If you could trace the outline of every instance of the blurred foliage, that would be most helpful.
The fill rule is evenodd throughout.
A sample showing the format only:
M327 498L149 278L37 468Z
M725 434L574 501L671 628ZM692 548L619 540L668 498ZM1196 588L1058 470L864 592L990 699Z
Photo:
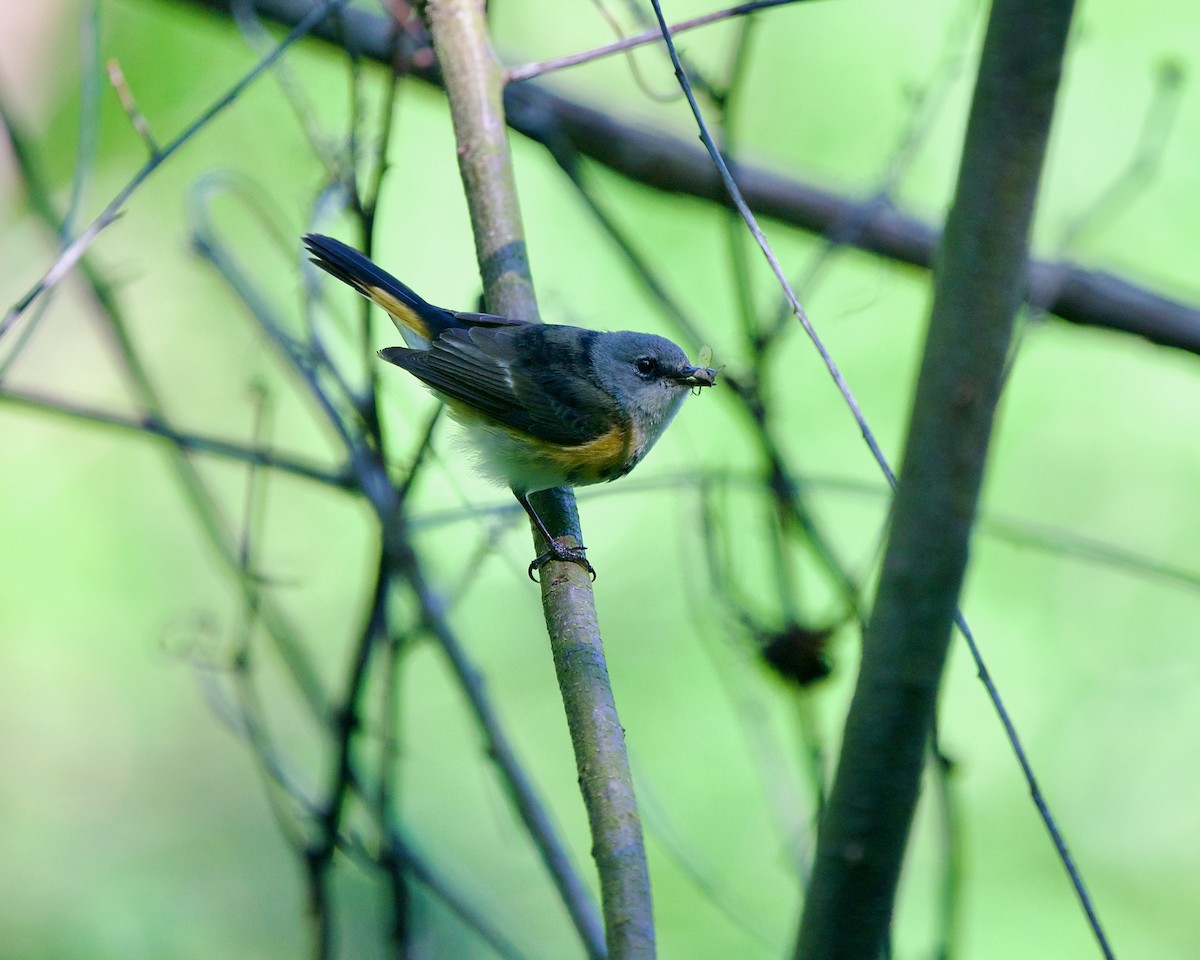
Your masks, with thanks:
M0 952L6 958L289 957L307 949L301 869L274 827L252 759L210 708L207 660L224 655L242 623L242 602L186 508L158 441L109 432L0 403L0 758ZM792 936L813 807L804 750L822 743L828 765L855 668L857 634L843 628L827 647L834 674L810 694L791 693L756 663L705 573L701 504L689 476L748 472L757 462L743 422L716 391L690 403L634 477L579 496L610 667L639 782L664 957L780 957ZM1192 584L1082 558L1052 531L1037 550L981 533L963 602L1120 956L1192 957L1200 843L1200 672L1193 651L1200 597ZM299 234L308 227L323 173L274 80L267 76L149 182L92 250L127 314L128 326L176 427L250 442L258 383L267 391L271 443L328 463L333 440L226 287L188 251L189 202L219 183L210 211L278 312L300 329ZM1200 369L1197 358L1031 317L1013 367L986 490L986 514L1112 544L1153 561L1200 574ZM735 125L743 155L789 174L865 196L878 186L957 22L965 22L936 111L894 195L908 209L937 218L951 190L980 17L945 0L914 4L801 4L760 18ZM1062 234L1129 163L1162 60L1178 57L1189 85L1200 45L1200 10L1180 0L1128 5L1102 0L1082 6L1041 204L1037 246L1197 302L1194 225L1200 217L1200 106L1192 83L1147 184L1117 216L1060 251ZM447 428L414 495L418 543L520 752L587 873L589 844L535 590L524 578L530 540L507 496L477 481ZM402 668L401 803L408 832L485 913L533 958L576 955L568 924L502 797L441 657L421 647ZM961 650L953 651L940 728L962 831L960 957L1093 957L1095 950L993 714ZM328 685L339 680L369 589L372 524L362 504L295 478L269 476L254 547L269 591L300 625ZM479 285L443 100L424 86L402 83L374 256L434 302L473 309ZM926 275L843 250L802 298L894 462L898 458L928 300ZM828 539L853 575L869 585L887 505L883 484L819 361L797 330L772 360L773 407ZM514 144L531 258L546 320L672 332L541 148ZM103 56L116 58L159 140L169 138L258 59L229 23L178 3L116 0L101 4ZM597 174L598 191L734 371L740 360L724 212ZM61 205L77 163L80 4L0 11L0 24L38 15L53 22L17 76L0 66ZM4 384L116 411L133 409L110 344L76 279L59 291ZM573 52L610 38L591 8L495 2L496 45L514 63ZM25 207L10 163L0 166L0 301L13 303L50 262L55 241ZM777 617L762 540L764 506L752 485L730 484L721 496L731 559L747 605L765 620ZM650 102L620 57L554 76L551 85L628 116L693 136L683 104ZM923 809L901 900L895 956L926 957L936 934L937 816ZM346 62L327 47L299 45L286 59L325 137L344 139L350 95ZM100 208L145 157L114 95L107 89L80 223ZM381 956L379 892L351 863L340 873L347 957ZM392 450L404 460L418 443L432 400L398 377L382 411ZM322 777L313 729L264 663L281 748ZM438 956L490 956L433 900L416 905ZM245 467L198 459L233 530L241 523ZM840 612L818 566L798 560L803 615L820 625ZM727 60L730 25L686 35L685 52L719 74ZM470 508L504 505L498 549L473 566L460 549L497 521ZM767 225L785 265L800 273L820 243ZM648 49L633 54L652 91L673 89L664 57ZM777 297L768 271L752 260L753 297L763 310ZM365 67L369 117L386 86L383 71ZM349 331L358 305L330 290ZM239 199L247 194L269 212L270 230ZM378 346L395 336L376 316Z

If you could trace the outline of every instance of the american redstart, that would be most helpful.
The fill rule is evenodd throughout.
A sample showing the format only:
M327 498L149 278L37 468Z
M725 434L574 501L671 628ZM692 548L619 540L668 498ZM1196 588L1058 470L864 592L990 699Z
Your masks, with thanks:
M718 370L691 365L683 349L664 337L636 332L600 332L572 326L532 323L493 315L459 312L433 306L354 249L330 237L310 233L303 238L314 263L386 310L409 346L380 349L379 356L412 374L439 394L475 444L483 474L508 486L550 546L530 564L529 575L550 560L577 562L595 576L582 548L564 547L553 538L527 498L530 493L555 487L612 481L630 472L643 458L677 412L690 389L713 386Z

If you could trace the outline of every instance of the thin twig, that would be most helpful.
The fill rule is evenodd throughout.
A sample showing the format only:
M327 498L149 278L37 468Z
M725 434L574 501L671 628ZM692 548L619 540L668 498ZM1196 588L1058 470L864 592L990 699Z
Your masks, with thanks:
M652 28L631 37L575 54L508 69L505 78L507 83L515 83L655 42L661 38L660 29ZM798 3L807 0L756 0L678 22L670 28L673 34L678 34L695 28L724 20L747 15L767 8Z
M832 356L817 333L791 286L783 269L745 200L709 130L681 64L658 0L652 0L661 31L676 69L676 74L697 123L702 141L718 173L731 201L742 217L777 279L793 313L808 334L855 420L866 443L891 486L895 487L896 479L853 393Z
M390 873L399 871L420 883L499 955L506 960L527 960L527 956L476 909L469 900L447 877L443 876L389 818L379 818L375 803L366 806L375 819L375 826L381 835L378 852L372 852L355 836L343 831L336 838L337 848L363 864L378 866ZM218 717L235 736L247 742L273 792L285 798L303 818L312 820L322 815L320 806L300 788L296 777L291 774L260 726L249 727L225 705L218 705ZM290 844L303 853L302 835L296 829L284 829ZM350 785L357 796L362 797L365 790L355 777ZM244 667L235 666L235 676L244 679L249 664ZM282 809L283 805L272 800L272 807ZM291 821L283 820L280 826L289 827Z
M432 865L426 857L419 853L411 841L406 841L394 827L386 832L383 848L374 859L378 862L396 861L403 864L404 870L431 892L456 916L473 931L503 960L528 960L527 955L487 919L444 877ZM362 855L369 858L369 854L359 846L355 849Z
M361 196L358 188L357 159L352 153L351 170L355 185L352 195L357 205L362 226L363 250L367 256L373 256L375 243L375 229L379 202L390 165L388 151L395 119L401 75L393 59L387 89L384 95L377 139L378 147L366 196ZM378 383L379 369L374 346L370 339L370 303L364 299L362 306L362 359L366 373L368 403L362 413L373 436L382 449L384 438L380 428L378 409ZM398 45L401 35L401 26L393 20L392 27L394 42ZM415 474L409 474L408 483L413 481Z
M332 955L333 935L331 900L331 868L338 837L342 833L345 805L355 779L353 753L356 736L361 725L360 704L366 684L372 655L379 641L386 635L388 619L388 598L392 575L392 566L386 549L380 549L372 598L354 649L350 672L334 715L335 757L322 811L317 819L318 833L305 852L311 917L314 925L314 957L323 960ZM403 930L405 919L402 913L394 918L395 926ZM400 910L407 910L407 898L401 897Z
M138 106L132 91L127 82L119 62L116 58L110 58L107 63L107 71L108 77L134 130L143 141L151 158L158 158L161 150L149 127L148 121Z
M339 490L351 490L355 483L345 471L333 472L316 465L267 449L245 445L219 438L179 430L153 415L135 418L83 406L62 399L45 397L26 390L0 389L0 402L130 434L166 439L179 450L202 453L291 475Z
M626 50L625 63L635 84L649 102L662 103L669 102L678 97L678 93L673 90L667 94L662 94L655 91L643 73L636 58L631 51ZM615 15L609 10L607 0L592 0L593 5L615 35L621 40L625 39L621 24ZM506 71L506 80L510 77Z
M345 5L349 0L325 0L322 6L314 9L278 43L272 52L261 60L224 94L205 110L176 137L154 155L115 196L96 219L67 247L57 257L45 274L11 309L0 324L0 338L4 335L37 297L57 284L75 265L101 232L119 217L125 204L148 177L224 110L238 99L244 90L275 63L290 46L310 32L333 11Z
M30 140L11 116L4 99L0 96L0 119L7 133L26 187L26 195L44 222L55 225L60 248L66 245L82 208L88 186L94 174L101 112L99 106L102 86L101 75L101 30L98 0L92 0L81 24L80 49L80 96L77 146L69 196L61 219L52 204L50 188L42 181L39 166L32 160ZM0 383L6 377L33 338L34 333L53 302L53 296L45 297L13 340L6 355L0 358Z
M334 176L344 163L333 143L333 138L327 136L320 125L304 85L285 61L277 61L273 66L272 73L282 95L294 115L310 151L319 161L329 177ZM275 46L275 39L259 18L254 0L232 0L230 7L232 19L251 48L261 57L268 56Z
M1083 911L1096 942L1106 960L1115 960L1115 955L1105 933L1087 886L1044 795L1011 717L984 661L972 631L960 611L956 611L954 622L965 639L978 675L999 718L1029 789L1032 801L1053 844Z

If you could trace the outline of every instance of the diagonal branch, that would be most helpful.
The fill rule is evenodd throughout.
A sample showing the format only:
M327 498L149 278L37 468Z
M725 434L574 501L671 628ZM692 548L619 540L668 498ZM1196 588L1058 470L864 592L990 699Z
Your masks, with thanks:
M174 427L160 415L151 412L139 418L128 417L108 411L83 406L24 390L5 388L0 391L0 404L6 404L138 436L151 436L165 438L178 450L206 454L288 474L341 490L352 490L354 480L345 472L334 472L315 463L264 447L241 444L218 437L183 431Z
M0 336L7 332L38 297L58 284L74 267L103 230L116 221L128 200L159 167L209 125L211 121L233 103L296 42L349 0L329 0L329 3L311 4L286 37L266 56L162 149L155 148L149 159L114 197L99 215L57 257L45 274L10 310L0 322Z
M511 83L528 80L552 72L592 61L641 46L657 42L661 37L661 31L655 26L638 34L598 47L578 53L518 67L510 68L506 71L506 80ZM669 27L674 35L716 22L749 15L771 7L793 4L804 0L755 0L681 21Z
M546 146L567 142L577 152L634 181L658 189L729 206L729 199L705 152L683 138L621 120L607 112L551 92L533 81L510 85L504 93L508 126ZM929 270L941 237L938 227L893 207L886 199L852 197L746 163L738 163L738 183L749 207L756 213L882 257ZM1037 260L1030 267L1028 300L1031 305L1067 321L1136 335L1156 344L1200 354L1200 307L1103 271L1089 269L1074 263ZM399 68L426 83L441 86L441 71L415 39L406 32L397 48L391 42L387 19L353 7L342 13L340 28L325 22L310 35L339 46L348 45L365 57ZM314 0L253 0L261 16L285 25L295 24L313 9ZM229 15L232 0L181 0Z

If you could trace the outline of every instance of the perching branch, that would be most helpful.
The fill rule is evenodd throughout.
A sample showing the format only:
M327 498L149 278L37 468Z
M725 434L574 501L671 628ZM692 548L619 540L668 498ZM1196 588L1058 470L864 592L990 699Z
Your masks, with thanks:
M605 927L603 941L585 917L574 916L591 958L607 956L615 960L654 957L654 939L648 871L624 739L606 669L588 573L578 564L553 562L540 569L543 606L593 840L592 851L599 871ZM502 70L492 50L481 0L429 0L427 14L453 118L460 170L470 213L486 303L490 311L531 321L538 317L529 270L504 119ZM566 530L580 541L575 501L569 490L555 490L539 496L536 508L552 530Z

